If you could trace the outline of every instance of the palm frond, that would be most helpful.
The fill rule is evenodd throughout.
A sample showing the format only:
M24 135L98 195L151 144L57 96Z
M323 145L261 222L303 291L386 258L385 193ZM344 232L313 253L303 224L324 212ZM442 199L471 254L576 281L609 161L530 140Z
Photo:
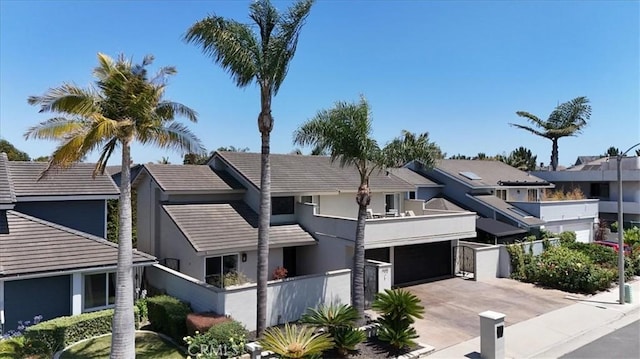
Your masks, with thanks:
M103 174L107 163L118 144L118 138L113 138L104 145L98 160L94 169L93 176L95 179L95 176Z
M206 56L210 57L225 70L229 73L239 87L244 87L252 83L259 71L258 65L261 61L261 55L258 49L258 42L250 28L246 25L217 16L210 16L192 25L184 37L185 42L197 44Z
M530 127L518 124L511 123L508 125L525 130L538 136L548 138L548 135L544 132L539 131Z
M73 133L82 129L84 125L83 121L79 119L69 119L62 117L55 117L42 122L37 125L28 128L24 135L25 139L35 138L36 139L61 140L70 133Z
M152 144L161 148L173 149L189 153L203 154L207 151L195 134L184 125L173 121L169 126L155 127L149 128L146 133L139 133L138 139L143 144Z
M40 105L40 112L54 112L67 114L75 116L87 116L99 111L98 104L100 100L97 94L92 89L83 89L71 84L66 83L58 87L49 89L41 96L29 96L28 103L32 105Z
M155 111L159 118L166 120L172 120L179 116L187 118L190 121L195 123L198 119L198 115L196 111L180 103L168 101L164 101L159 103Z

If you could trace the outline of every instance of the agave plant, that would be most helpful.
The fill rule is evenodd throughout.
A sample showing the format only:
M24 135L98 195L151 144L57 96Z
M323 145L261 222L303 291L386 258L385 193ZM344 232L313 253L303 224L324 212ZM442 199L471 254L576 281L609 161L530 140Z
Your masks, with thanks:
M302 358L316 358L320 356L323 351L330 349L335 345L329 333L314 333L314 327L300 326L285 324L284 330L272 327L265 330L263 337L259 342L264 349L271 351L283 358L291 359Z
M376 299L372 305L372 309L382 314L378 320L380 327L378 334L378 338L383 341L387 342L393 347L397 349L401 349L408 346L415 345L415 340L418 336L415 330L412 326L416 319L421 319L424 312L424 307L420 304L420 300L413 294L405 290L391 290L387 289L384 293L378 293Z

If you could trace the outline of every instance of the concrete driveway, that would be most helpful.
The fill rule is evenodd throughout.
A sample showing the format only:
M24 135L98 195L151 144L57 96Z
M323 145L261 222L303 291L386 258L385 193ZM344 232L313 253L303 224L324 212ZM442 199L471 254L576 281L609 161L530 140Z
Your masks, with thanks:
M434 346L437 351L479 336L479 313L488 310L505 313L507 326L514 324L575 303L575 301L565 298L569 293L556 290L539 288L527 283L523 283L510 279L497 279L485 282L480 282L456 277L448 279L404 288L419 296L426 311L423 319L416 322L415 327L420 337L419 342Z

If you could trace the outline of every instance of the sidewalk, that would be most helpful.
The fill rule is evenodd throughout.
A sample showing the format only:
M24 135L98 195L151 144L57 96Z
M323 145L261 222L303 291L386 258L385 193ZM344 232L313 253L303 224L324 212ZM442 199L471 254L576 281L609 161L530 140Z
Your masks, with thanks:
M631 283L633 303L622 305L618 304L618 287L613 288L607 292L601 293L584 299L576 297L576 303L519 323L506 327L504 331L505 339L505 350L506 358L557 358L603 336L640 318L640 279ZM480 358L480 336L467 341L433 353L429 358ZM499 307L494 310L499 311Z

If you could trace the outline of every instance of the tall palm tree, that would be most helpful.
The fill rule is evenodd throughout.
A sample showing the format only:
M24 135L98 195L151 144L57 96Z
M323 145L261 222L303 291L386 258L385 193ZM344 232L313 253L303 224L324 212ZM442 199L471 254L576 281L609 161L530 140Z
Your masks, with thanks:
M417 141L411 144L404 141L407 136L406 130L401 137L395 139L382 149L372 137L372 123L370 107L365 99L361 98L358 103L337 102L333 108L319 111L314 117L300 126L294 133L294 143L303 146L313 146L328 152L333 161L338 161L340 166L353 166L359 172L360 182L356 197L356 202L359 208L357 221L352 278L352 305L357 310L361 322L364 317L364 272L365 260L364 239L367 207L371 200L371 193L369 185L369 180L372 173L386 168L405 164L409 160L418 160L426 169L434 164L434 146L428 141ZM407 145L398 147L399 144ZM406 156L411 153L411 158Z
M200 47L205 55L209 56L219 65L228 72L238 87L243 88L255 82L260 90L261 111L258 116L258 126L261 136L261 176L258 239L257 292L257 334L261 335L266 327L269 233L271 200L270 195L270 136L274 121L271 111L272 98L277 94L285 78L295 53L300 32L310 11L314 0L301 0L295 3L282 14L267 0L256 0L250 6L249 16L254 23L258 31L254 32L252 26L214 15L200 20L189 28L184 38L189 43L194 43Z
M578 97L557 106L546 121L542 120L533 114L523 111L516 111L517 115L526 119L534 125L539 128L539 130L528 126L510 123L511 126L525 130L538 136L546 138L552 141L551 166L553 171L557 171L558 161L558 142L559 138L571 136L577 136L587 124L591 114L591 109L588 98L584 97Z
M111 358L135 358L132 261L132 221L130 167L130 146L135 141L164 148L171 148L200 153L203 149L199 140L186 126L173 121L178 115L194 122L198 121L195 111L179 103L163 100L167 76L177 73L174 67L162 67L152 79L148 78L146 67L152 63L153 56L146 56L141 64L133 64L122 55L115 61L108 56L98 53L99 65L94 69L95 86L88 88L80 88L70 84L66 84L47 90L43 96L32 96L27 100L31 105L40 105L40 112L53 112L56 116L27 130L25 138L56 140L61 142L51 155L47 169L69 167L96 149L100 149L101 153L93 174L102 173L113 151L118 147L122 150L119 210L118 257L115 311L113 319Z

